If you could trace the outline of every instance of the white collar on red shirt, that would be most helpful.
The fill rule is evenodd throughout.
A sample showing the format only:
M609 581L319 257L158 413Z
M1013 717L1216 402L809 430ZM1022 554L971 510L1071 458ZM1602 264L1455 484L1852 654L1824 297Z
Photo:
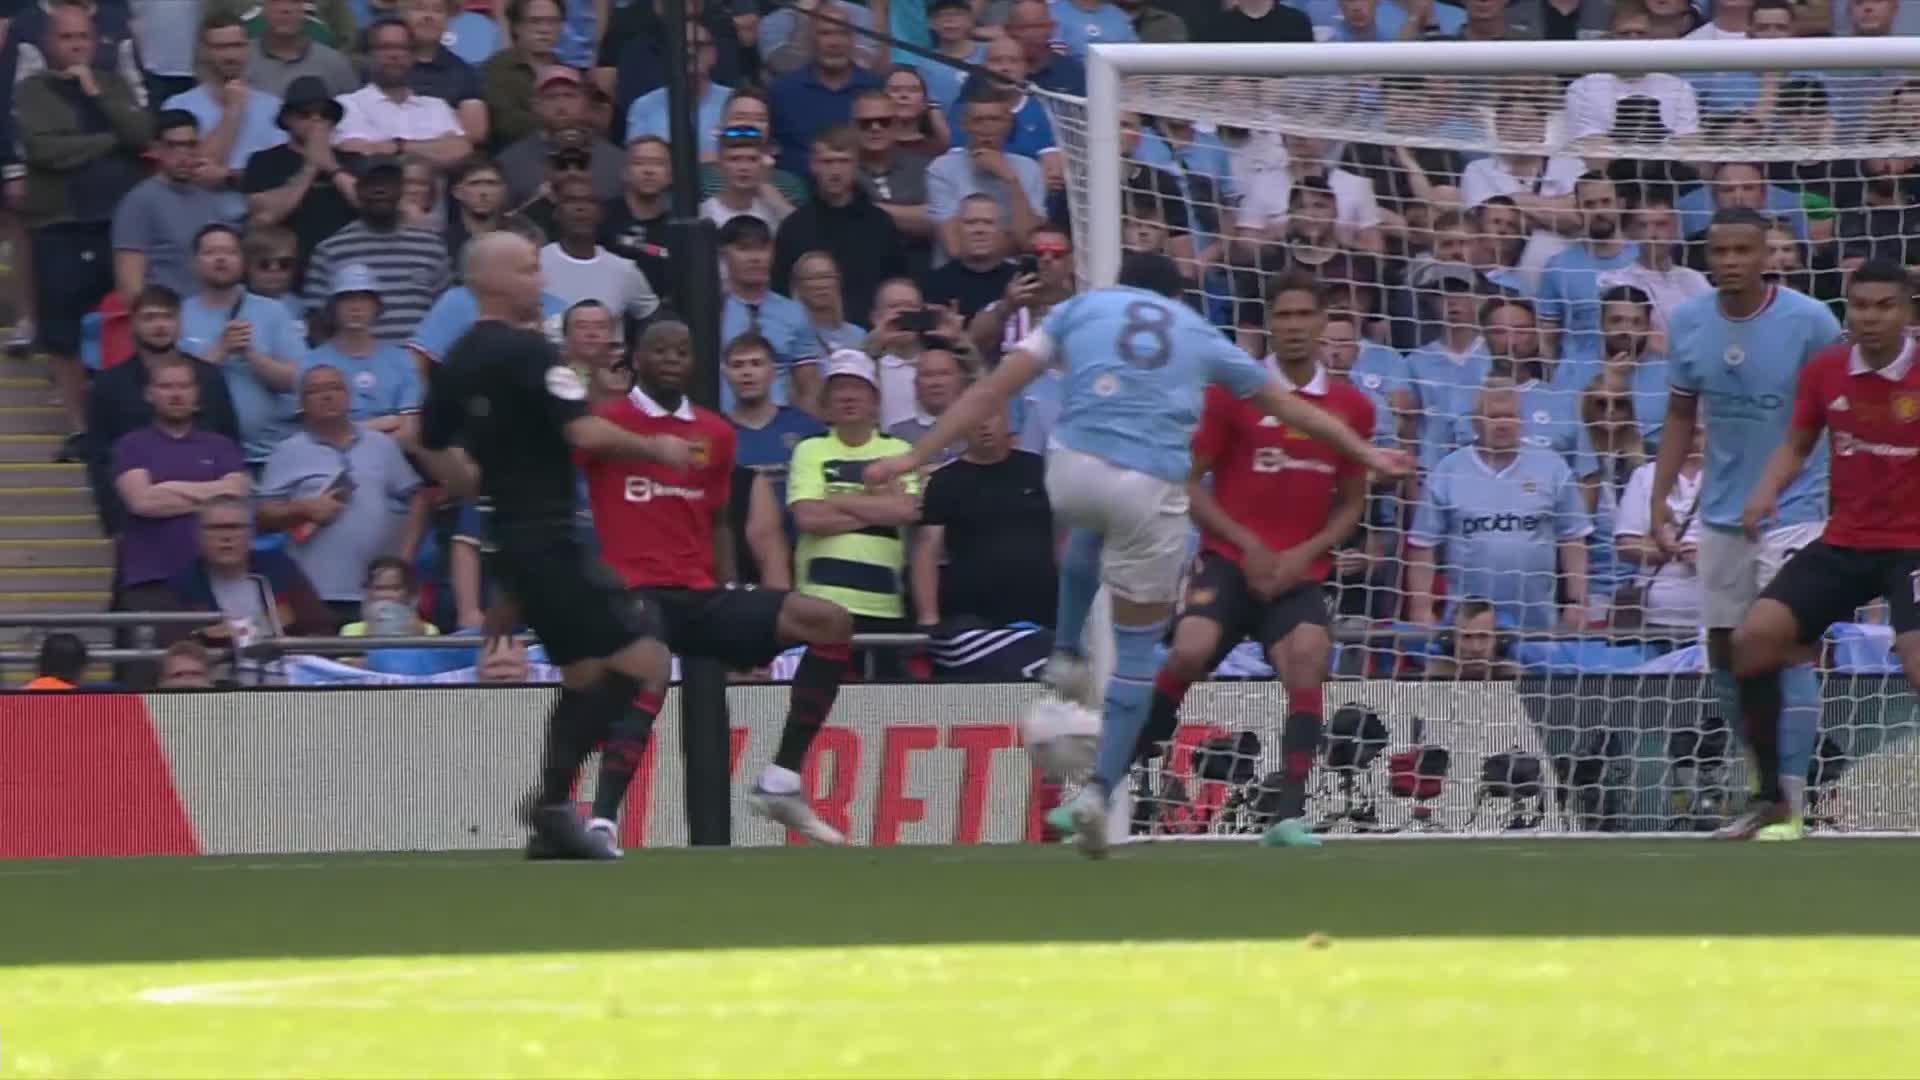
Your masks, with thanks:
M1325 366L1316 362L1314 374L1307 384L1303 387L1295 385L1285 374L1273 353L1267 355L1265 363L1269 370L1278 377L1286 390L1305 394L1309 396L1325 396L1328 391L1328 375Z
M1857 345L1849 349L1848 374L1855 375L1876 374L1890 382L1898 382L1904 379L1914 366L1915 360L1915 342L1909 338L1903 344L1900 352L1892 362L1877 371L1867 366Z
M676 409L671 413L636 386L630 392L630 401L649 418L659 419L670 415L683 422L692 422L695 418L690 399L684 396Z

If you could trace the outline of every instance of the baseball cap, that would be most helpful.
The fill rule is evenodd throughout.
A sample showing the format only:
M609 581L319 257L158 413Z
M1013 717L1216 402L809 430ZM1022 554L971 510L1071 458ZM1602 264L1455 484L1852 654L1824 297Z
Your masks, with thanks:
M361 180L368 179L379 173L391 172L397 174L404 174L404 165L399 157L391 155L374 155L363 160L358 175Z
M574 68L562 65L552 65L541 69L537 75L535 83L535 93L542 92L550 86L564 83L584 90L585 82L579 72Z
M380 293L379 283L371 268L364 264L355 263L343 266L333 280L329 295L331 299L345 295L359 293L371 294L378 297Z
M839 349L830 354L826 364L824 375L827 382L837 376L849 376L859 378L878 391L879 387L874 361L866 354L856 349Z

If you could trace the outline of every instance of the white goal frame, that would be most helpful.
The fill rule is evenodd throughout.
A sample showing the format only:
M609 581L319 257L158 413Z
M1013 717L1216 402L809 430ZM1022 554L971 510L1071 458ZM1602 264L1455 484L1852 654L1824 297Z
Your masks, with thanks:
M1535 75L1607 72L1633 74L1716 71L1905 69L1920 77L1920 37L1893 36L1734 40L1224 44L1102 44L1090 46L1087 62L1087 208L1090 222L1113 222L1113 228L1093 227L1082 240L1092 287L1116 282L1122 255L1123 190L1120 121L1123 78L1130 75L1211 75L1228 76Z

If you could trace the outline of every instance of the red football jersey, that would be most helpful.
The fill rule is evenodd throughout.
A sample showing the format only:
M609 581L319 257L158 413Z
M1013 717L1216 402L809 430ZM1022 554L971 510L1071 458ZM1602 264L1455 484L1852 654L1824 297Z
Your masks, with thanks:
M713 564L713 517L728 506L736 438L731 424L717 414L687 402L675 413L666 413L650 400L629 396L597 406L596 414L640 435L677 435L694 443L694 464L685 470L637 460L587 457L582 462L602 558L630 587L649 586L711 588L717 585Z
M1329 445L1290 428L1249 401L1237 398L1217 385L1208 388L1203 415L1193 441L1194 456L1212 461L1212 493L1228 516L1251 529L1272 551L1281 552L1308 540L1328 523L1338 480L1364 468ZM1366 440L1373 436L1375 418L1373 405L1361 391L1321 370L1307 386L1296 389L1300 396L1339 418ZM1202 547L1238 562L1242 552L1227 540L1203 531ZM1323 580L1332 563L1325 556L1310 566L1309 577Z
M1791 425L1803 431L1827 430L1830 441L1830 514L1822 539L1836 546L1875 550L1920 548L1920 448L1920 348L1910 341L1892 364L1878 372L1865 368L1850 345L1836 344L1822 351L1802 370Z

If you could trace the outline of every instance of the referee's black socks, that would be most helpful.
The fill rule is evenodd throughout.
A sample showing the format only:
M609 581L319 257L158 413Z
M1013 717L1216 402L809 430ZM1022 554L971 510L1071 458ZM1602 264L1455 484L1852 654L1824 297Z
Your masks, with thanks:
M1782 799L1779 733L1783 706L1782 686L1780 672L1768 673L1737 679L1737 697L1749 745L1754 753L1759 774L1757 799L1767 802L1776 802Z
M602 729L595 703L594 691L600 686L596 683L579 690L563 688L550 713L546 729L538 803L547 806L569 803L579 768L598 740Z

